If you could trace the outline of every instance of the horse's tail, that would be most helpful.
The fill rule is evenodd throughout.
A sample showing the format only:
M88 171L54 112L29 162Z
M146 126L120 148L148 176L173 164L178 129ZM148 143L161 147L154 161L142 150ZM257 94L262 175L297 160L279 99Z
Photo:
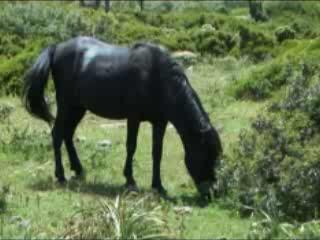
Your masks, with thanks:
M23 103L27 111L32 115L45 121L50 125L54 118L50 112L49 107L46 100L44 96L44 92L49 76L50 69L52 64L52 61L56 46L50 46L44 49L34 64L29 70L26 75L24 80L23 93Z

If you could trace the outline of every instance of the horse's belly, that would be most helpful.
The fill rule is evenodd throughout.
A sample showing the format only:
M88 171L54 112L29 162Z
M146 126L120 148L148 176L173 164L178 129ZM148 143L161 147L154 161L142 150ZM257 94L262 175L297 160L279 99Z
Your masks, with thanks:
M98 71L92 73L92 77L84 76L79 82L79 89L78 93L79 99L84 107L95 114L106 118L115 119L122 119L130 117L139 117L148 111L145 105L149 103L150 101L149 97L146 97L140 89L141 84L136 79L125 76L113 74L111 78L108 74L104 75Z
M112 119L120 119L127 118L128 112L128 107L126 106L118 100L116 99L109 99L105 97L105 98L100 100L96 99L92 99L92 101L90 101L87 97L86 101L83 101L82 104L86 109L99 116Z
M124 119L128 118L128 114L120 109L109 109L111 108L99 109L95 108L87 107L88 110L96 115L101 116L99 117L107 118L115 120Z

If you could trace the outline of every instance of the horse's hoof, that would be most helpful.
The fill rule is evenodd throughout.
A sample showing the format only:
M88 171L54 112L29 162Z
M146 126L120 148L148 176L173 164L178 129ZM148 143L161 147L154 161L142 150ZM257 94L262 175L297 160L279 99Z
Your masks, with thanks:
M129 192L138 192L138 188L136 184L126 184L125 187Z
M86 180L86 173L83 169L81 172L77 173L76 174L74 177L75 180L84 181Z
M152 187L152 189L158 193L160 195L165 197L168 196L167 192L162 186L160 187Z
M58 179L57 177L57 182L61 185L65 185L67 182L66 178L64 177L59 177Z

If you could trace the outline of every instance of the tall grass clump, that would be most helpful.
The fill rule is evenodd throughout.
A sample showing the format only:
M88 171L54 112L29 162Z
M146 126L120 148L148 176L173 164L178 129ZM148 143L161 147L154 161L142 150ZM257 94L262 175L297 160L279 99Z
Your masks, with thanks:
M303 223L295 223L279 222L278 220L271 217L265 213L262 213L263 217L259 220L252 223L247 235L247 239L273 239L277 238L278 239L319 239L320 235L320 224L319 220L314 220Z
M8 205L7 199L9 192L9 188L10 190L9 186L0 186L0 214L4 213L5 212L6 212Z
M82 209L71 218L68 223L64 233L64 237L74 239L103 239L107 238L112 239L152 239L167 238L166 223L161 211L161 206L155 204L147 197L140 198L140 199L129 197L118 196L114 201L101 201L96 208Z
M36 130L30 127L23 128L15 126L12 122L8 122L1 130L2 134L0 137L0 151L5 154L9 156L19 156L26 160L32 159L36 161L43 162L47 159L48 153L52 150L50 132L43 130ZM13 161L19 161L17 159Z
M0 104L0 123L7 121L10 116L14 110L14 107L13 106L9 104L3 103L4 104Z

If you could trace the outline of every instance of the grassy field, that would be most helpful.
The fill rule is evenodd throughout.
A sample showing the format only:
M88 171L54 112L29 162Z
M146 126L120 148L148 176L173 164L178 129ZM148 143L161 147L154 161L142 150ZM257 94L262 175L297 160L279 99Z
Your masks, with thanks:
M1 121L0 128L2 141L6 142L0 152L0 182L7 187L5 214L1 214L0 237L5 238L29 237L34 238L61 237L66 230L68 221L77 211L98 205L102 201L113 201L119 195L126 199L126 194L123 185L125 181L122 172L125 156L125 147L126 127L124 122L117 122L99 118L89 113L81 123L76 134L76 144L80 157L87 171L86 181L78 182L71 179L65 186L61 186L55 182L53 175L53 155L49 128L46 124L30 117L22 107L19 99L7 97L1 99L0 104L4 106L11 106L13 110L9 117ZM162 208L162 214L166 211L168 232L170 237L197 238L243 238L247 236L252 219L248 218L240 218L237 212L227 208L217 199L205 207L201 206L194 186L191 179L188 175L183 160L183 149L179 138L173 127L168 127L165 138L162 165L162 174L163 182L169 193L170 199L161 199L150 190L151 180L151 131L149 123L144 123L140 131L137 150L134 165L134 173L140 190L135 198L142 198L150 195L151 201ZM224 147L227 151L241 129L249 126L249 121L264 104L247 101L236 101L224 94L224 88L228 85L233 74L244 65L237 62L228 65L228 70L224 66L231 61L227 58L193 66L187 70L190 80L202 99L214 125L218 128L222 136ZM98 142L108 138L113 144L109 147L99 147ZM71 177L68 167L67 157L64 149L64 160L67 176ZM191 211L182 212L176 207L191 207Z
M0 18L0 239L15 238L74 238L78 239L123 238L158 238L162 236L173 238L228 238L268 239L275 238L318 239L320 235L319 209L320 159L319 143L320 135L320 63L320 4L308 1L275 1L263 3L269 21L256 22L250 18L248 6L233 2L229 4L203 1L199 2L181 1L173 4L167 1L147 2L145 11L141 11L135 2L114 2L112 9L108 14L102 9L80 8L78 2L27 2L21 3L8 1L1 3ZM205 206L199 197L184 164L184 155L181 142L174 128L169 125L166 131L161 173L164 187L168 190L169 198L162 198L151 190L151 129L148 123L142 123L134 164L134 174L140 191L130 193L123 187L125 180L122 173L125 160L126 122L102 119L88 113L78 127L75 138L76 147L86 172L86 179L81 181L75 180L70 172L66 151L63 146L63 157L68 183L64 185L56 184L50 130L45 123L31 117L23 108L19 99L23 76L42 48L78 35L93 36L107 42L123 45L130 45L137 41L150 41L165 46L171 51L190 51L199 56L186 67L186 73L222 139L224 155L218 170L217 198ZM51 101L54 97L53 86L49 84L47 95ZM107 141L111 143L106 146L100 144Z

